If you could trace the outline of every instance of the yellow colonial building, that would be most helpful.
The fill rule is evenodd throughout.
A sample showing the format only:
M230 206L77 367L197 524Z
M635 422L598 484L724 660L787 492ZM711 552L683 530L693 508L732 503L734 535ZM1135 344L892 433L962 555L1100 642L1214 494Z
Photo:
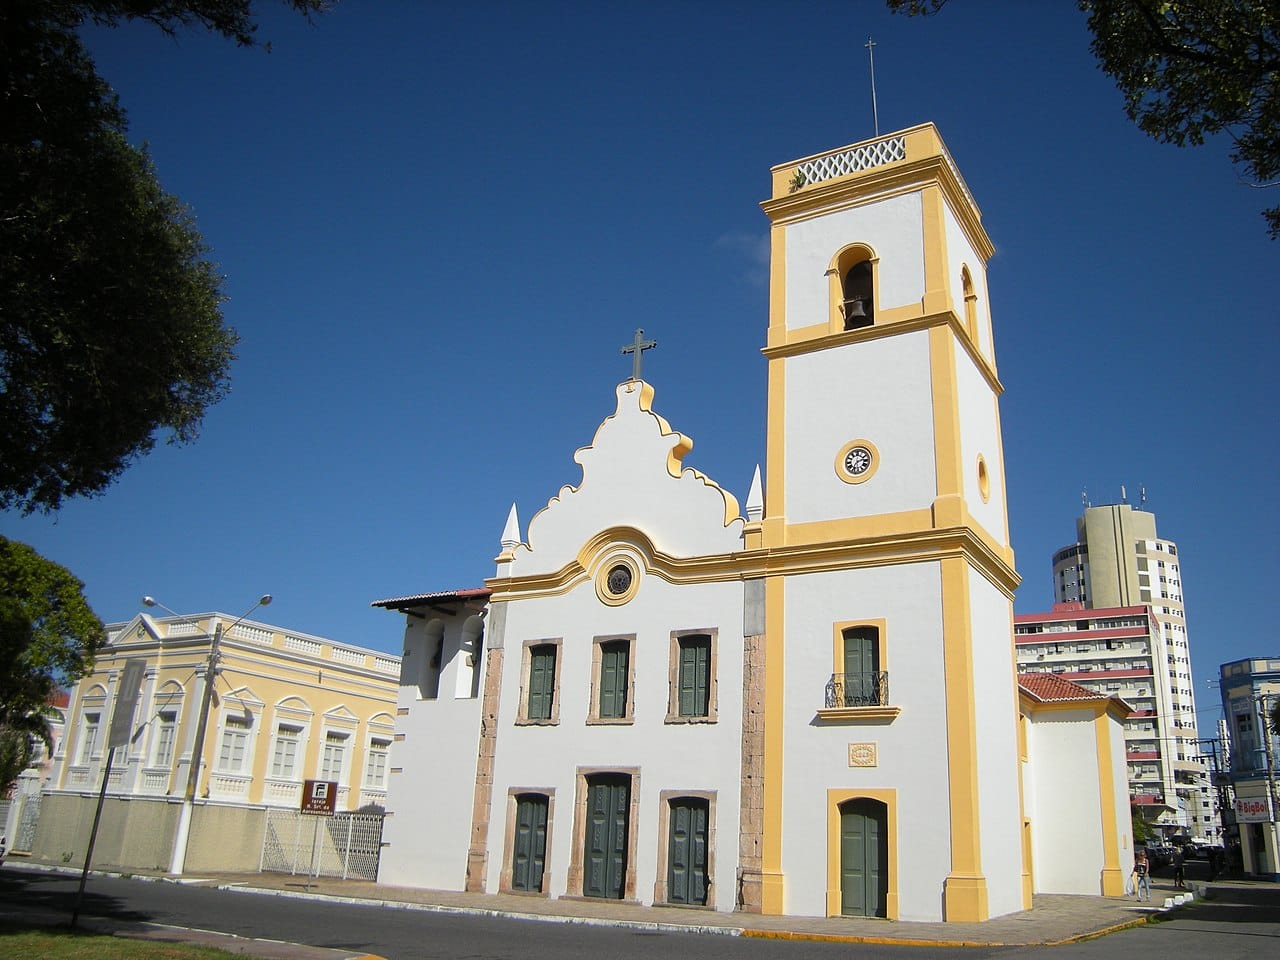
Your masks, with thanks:
M97 655L94 671L75 687L68 710L68 725L44 796L33 856L43 859L80 861L108 756L108 734L126 661L137 658L146 664L131 726L131 740L112 757L105 808L94 857L94 865L162 869L169 865L198 735L210 661L216 661L186 856L186 870L259 868L268 809L298 809L306 778L338 782L337 811L383 806L401 658L268 624L214 613L156 618L142 612L128 622L108 625L108 643ZM218 656L209 656L218 634Z

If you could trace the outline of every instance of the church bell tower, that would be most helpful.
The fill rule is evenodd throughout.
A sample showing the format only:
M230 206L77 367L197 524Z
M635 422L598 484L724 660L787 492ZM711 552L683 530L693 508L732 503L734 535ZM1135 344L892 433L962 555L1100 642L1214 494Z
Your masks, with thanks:
M774 167L772 196L762 204L771 225L766 495L760 542L767 559L764 581L764 780L761 909L779 914L824 892L828 912L898 916L898 898L939 903L939 919L975 921L1030 906L1018 764L1016 672L1012 643L1012 597L1019 580L1010 546L998 401L1002 391L995 360L985 269L993 250L976 203L932 123ZM875 861L851 863L855 848Z

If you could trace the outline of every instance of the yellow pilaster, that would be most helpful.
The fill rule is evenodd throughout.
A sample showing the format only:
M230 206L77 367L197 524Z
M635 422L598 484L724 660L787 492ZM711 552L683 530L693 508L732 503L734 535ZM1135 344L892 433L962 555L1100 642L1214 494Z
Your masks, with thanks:
M986 879L982 872L977 752L978 731L976 722L973 665L973 643L969 596L968 563L962 556L940 559L942 586L943 628L951 850L952 869L944 884L944 918L948 921L977 922L989 917Z
M1103 868L1101 878L1101 895L1117 897L1124 895L1125 879L1120 863L1119 833L1117 827L1118 822L1113 771L1110 714L1106 709L1102 709L1094 720L1101 805L1103 852Z
M768 915L782 915L785 909L785 887L782 869L783 727L784 690L783 641L785 582L782 577L768 577L765 583L765 619L764 778L761 904L762 913Z

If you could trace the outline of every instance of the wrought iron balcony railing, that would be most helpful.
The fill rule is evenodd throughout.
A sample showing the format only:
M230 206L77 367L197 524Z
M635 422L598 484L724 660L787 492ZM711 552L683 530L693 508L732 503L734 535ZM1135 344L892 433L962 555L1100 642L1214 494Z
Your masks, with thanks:
M826 685L825 696L825 707L830 708L879 706L888 706L888 671L877 672L833 674Z

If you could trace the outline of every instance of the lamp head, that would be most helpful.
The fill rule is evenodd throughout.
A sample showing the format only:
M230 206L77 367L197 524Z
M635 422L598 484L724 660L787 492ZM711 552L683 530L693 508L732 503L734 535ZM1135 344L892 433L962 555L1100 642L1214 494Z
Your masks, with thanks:
M259 601L259 605L264 606L270 605L273 599L272 595L268 594L265 594L260 597Z
M142 602L145 606L149 607L153 607L157 605L157 602L154 597L148 595L142 598Z

